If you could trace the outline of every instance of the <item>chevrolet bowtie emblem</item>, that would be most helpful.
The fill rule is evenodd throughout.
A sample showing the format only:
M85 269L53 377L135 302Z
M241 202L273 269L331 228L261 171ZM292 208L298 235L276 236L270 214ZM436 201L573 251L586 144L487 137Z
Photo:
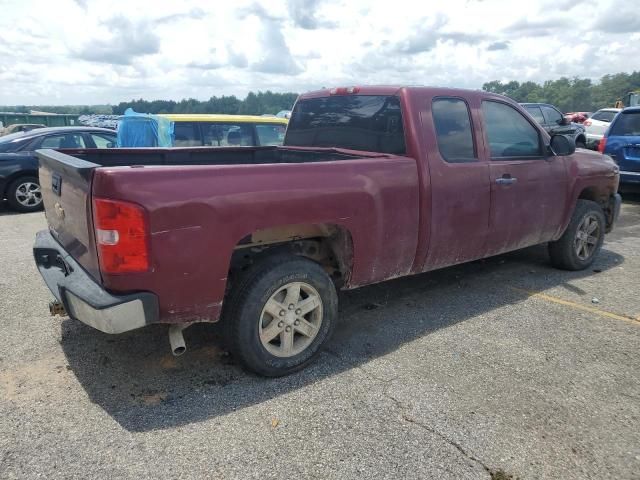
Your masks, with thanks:
M65 213L64 208L59 204L61 203L56 202L54 205L54 207L56 214L60 219L64 219L65 215Z

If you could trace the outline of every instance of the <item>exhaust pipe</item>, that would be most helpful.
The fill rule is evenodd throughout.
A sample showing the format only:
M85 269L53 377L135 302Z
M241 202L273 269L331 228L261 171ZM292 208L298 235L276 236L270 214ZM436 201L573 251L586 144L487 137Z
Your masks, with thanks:
M67 316L67 314L64 305L60 302L56 300L49 302L49 307L50 315L53 316L59 315L60 316Z
M190 323L183 324L177 324L169 326L169 340L172 352L174 356L180 356L186 352L186 346L184 338L182 331L186 328L192 324Z

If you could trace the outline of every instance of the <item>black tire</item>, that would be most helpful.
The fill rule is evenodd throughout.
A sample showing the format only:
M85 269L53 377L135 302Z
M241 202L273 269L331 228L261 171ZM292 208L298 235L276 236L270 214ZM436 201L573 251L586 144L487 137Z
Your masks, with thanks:
M275 377L289 374L303 368L313 361L322 346L330 337L336 322L338 301L335 287L328 274L316 263L303 257L279 254L265 258L255 265L239 279L237 285L233 286L224 311L225 335L227 343L232 353L247 369L264 376ZM279 357L267 350L260 338L259 328L263 328L263 310L269 300L286 286L293 282L300 282L311 286L318 293L322 303L321 319L314 338L306 348L295 355L287 357ZM284 337L278 336L278 343ZM293 336L301 336L294 331Z
M554 242L549 242L549 252L552 265L557 268L574 271L586 269L591 265L601 248L604 240L606 221L602 208L596 203L592 201L579 199L577 202L574 212L567 228L561 238ZM592 251L587 255L587 250L583 251L583 255L581 257L578 251L578 232L588 216L597 222L597 234L592 236L598 239L593 245Z
M35 204L29 205L21 203L18 197L20 188L26 185L38 185L39 189L39 181L37 177L33 176L24 176L16 179L10 183L6 193L6 195L9 205L13 210L24 213L37 211L41 210L43 206L41 194L38 189L37 200Z

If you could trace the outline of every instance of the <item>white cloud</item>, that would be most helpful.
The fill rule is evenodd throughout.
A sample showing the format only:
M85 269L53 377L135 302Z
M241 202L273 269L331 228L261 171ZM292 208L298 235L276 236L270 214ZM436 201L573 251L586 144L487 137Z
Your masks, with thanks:
M456 0L417 3L411 0L396 0L391 8L387 0L240 0L233 2L158 2L154 0L4 0L0 17L0 104L116 103L133 97L175 99L190 97L205 99L213 95L244 95L250 90L302 91L332 85L384 83L440 85L479 88L486 80L546 80L564 75L597 78L605 74L629 70L640 53L640 12L627 0L580 1L576 0L530 0L526 8L509 0Z

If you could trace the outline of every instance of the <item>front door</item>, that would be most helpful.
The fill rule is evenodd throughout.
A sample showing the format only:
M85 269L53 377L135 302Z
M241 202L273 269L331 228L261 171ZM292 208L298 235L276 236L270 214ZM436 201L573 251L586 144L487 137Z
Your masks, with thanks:
M568 199L567 175L562 157L548 156L540 130L513 106L499 101L485 100L482 105L484 131L486 140L485 144L490 161L491 210L489 222L490 231L488 236L487 253L493 255L549 241L555 234L564 214Z

